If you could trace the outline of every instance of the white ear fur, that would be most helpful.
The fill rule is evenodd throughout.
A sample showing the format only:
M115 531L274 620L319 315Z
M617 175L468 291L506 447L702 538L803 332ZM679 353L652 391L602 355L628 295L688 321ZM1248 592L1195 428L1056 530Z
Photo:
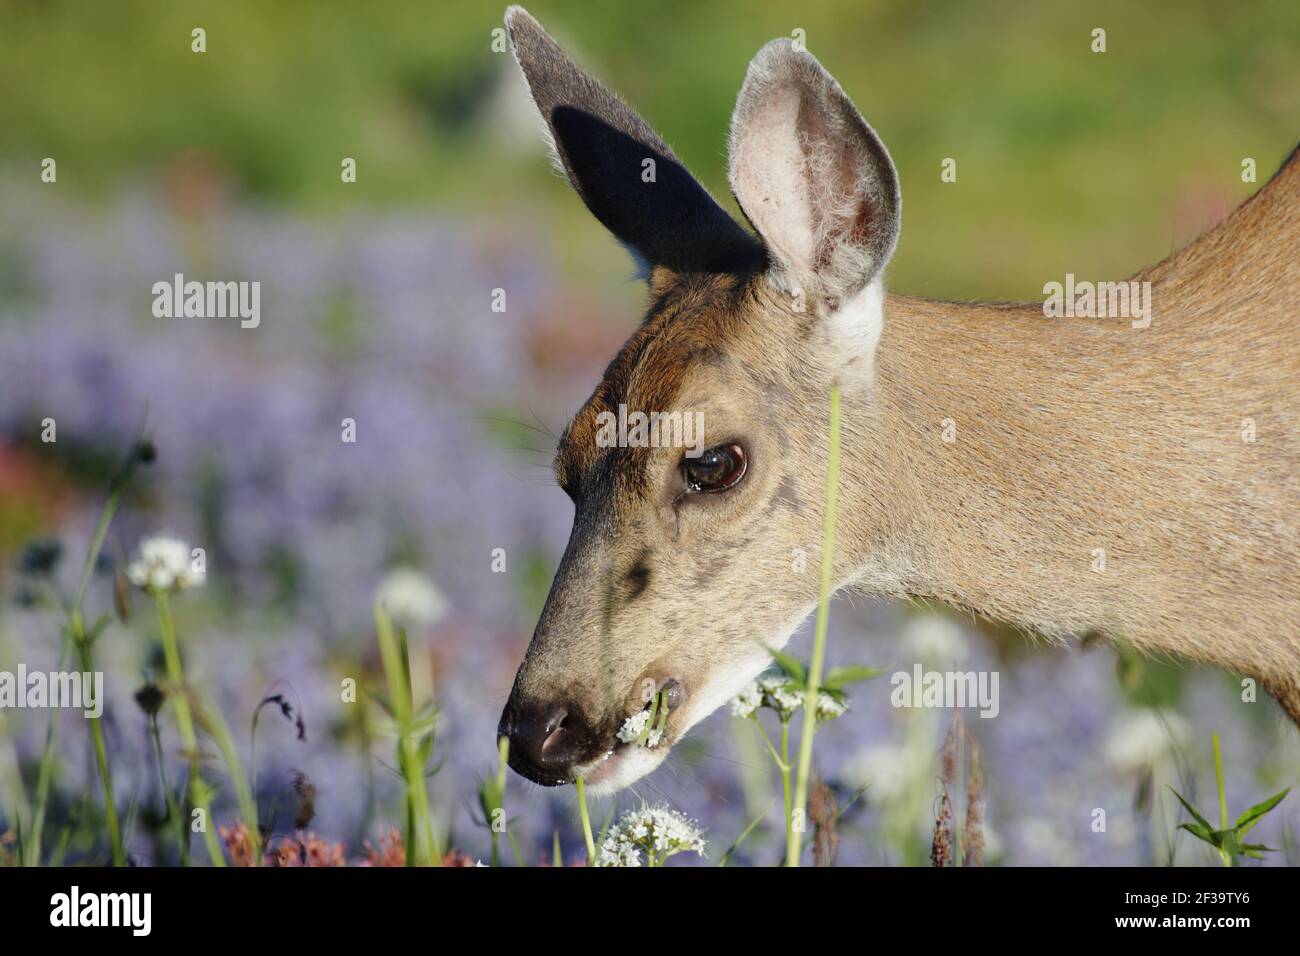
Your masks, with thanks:
M836 354L846 358L859 357L873 358L883 330L885 293L882 278L878 275L858 292L842 302L828 318L832 345ZM869 374L875 363L868 361L865 367Z
M897 242L901 203L897 175L886 148L832 77L808 52L795 49L789 38L766 43L750 64L733 116L729 145L729 178L738 203L765 242L771 261L771 279L778 288L806 290L831 313L879 277Z
M791 289L798 285L798 276L812 273L816 244L807 179L804 175L805 158L798 139L789 132L795 128L801 99L797 88L775 89L761 112L756 110L743 122L733 121L729 153L733 157L729 173L733 191L737 196L754 197L743 209L773 254L774 275L780 287Z

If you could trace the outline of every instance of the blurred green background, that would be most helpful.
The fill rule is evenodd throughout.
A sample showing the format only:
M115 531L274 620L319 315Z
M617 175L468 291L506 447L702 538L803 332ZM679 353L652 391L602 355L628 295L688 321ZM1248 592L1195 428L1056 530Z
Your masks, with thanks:
M1300 10L1294 0L1263 2L1074 3L752 2L567 3L539 0L529 8L593 70L641 111L716 195L726 196L724 142L730 111L749 58L764 41L798 29L885 139L901 172L906 215L891 284L898 291L949 297L1025 298L1038 295L1044 277L1072 272L1111 276L1130 272L1186 241L1257 188L1239 177L1242 158L1256 158L1262 183L1300 135ZM626 273L626 261L538 156L536 132L518 114L519 83L509 56L490 49L505 4L466 0L346 2L48 2L3 0L4 29L0 33L0 168L33 176L41 157L57 156L63 186L99 198L135 183L203 176L257 201L300 204L325 214L347 204L436 205L500 223L540 206L553 226L565 267L611 285ZM359 182L343 189L338 174L343 155L359 160ZM197 25L208 30L207 54L190 53L189 33ZM940 161L958 159L957 183L940 182ZM1090 51L1092 29L1107 30L1107 52Z

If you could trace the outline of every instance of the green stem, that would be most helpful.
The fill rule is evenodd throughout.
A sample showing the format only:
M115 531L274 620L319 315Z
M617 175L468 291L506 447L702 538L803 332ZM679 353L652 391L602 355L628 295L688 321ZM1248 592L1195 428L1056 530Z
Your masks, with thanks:
M100 717L88 717L99 775L104 796L106 820L109 833L113 865L117 867L125 866L126 861L120 825L114 800L112 778ZM94 674L94 668L90 643L84 629L84 623L79 612L74 609L71 622L72 638L77 649L83 673Z
M211 865L220 867L226 864L217 839L214 821L211 810L211 792L202 777L199 764L199 747L185 683L174 621L168 592L161 589L150 589L157 608L165 661L181 742L190 766L190 770L187 787L191 805L202 811L203 825L203 836Z
M1229 827L1229 823L1220 739L1219 733L1212 733L1212 741L1220 815L1220 829L1226 831ZM1220 854L1225 866L1232 866L1232 856L1226 850L1221 848Z
M575 782L579 807L580 818L587 852L588 865L594 865L596 858L596 852L585 795L585 785L582 777L576 777Z
M813 647L806 688L804 720L799 748L794 803L794 811L803 812L806 806L814 736L817 724L816 709L824 660L833 572L834 534L838 493L841 389L837 382L831 391L827 477L827 493L818 606ZM799 866L802 832L792 828L788 836L786 866Z
M789 760L789 721L782 721L780 758L778 764L782 779L785 820L785 835L788 848L793 832L793 811L791 787L791 774L792 766Z
M110 525L123 493L139 459L139 444L133 446L126 461L112 480L107 500L102 510L94 533L71 609L73 616L80 616L81 609Z
M408 664L403 653L404 641L398 634L389 615L380 604L376 603L374 610L376 630L392 705L393 716L398 730L398 760L405 781L406 837L407 864L413 866L432 866L441 863L430 818L430 810L424 770L413 728L413 706Z
M217 744L233 785L241 818L249 834L253 847L254 865L260 865L262 857L260 824L256 804L234 744L234 738L219 709L213 701L205 696L200 698L197 714L200 722Z
M42 835L47 804L52 781L53 767L61 725L61 708L53 708L39 767L34 811L29 839L25 843L25 866L36 866L40 863ZM65 630L59 662L59 671L63 671L66 666L71 639Z
M508 758L509 740L507 736L503 735L498 738L498 764L495 783L495 792L500 802L494 810L500 810L504 819L504 794L506 782L506 770ZM489 819L489 828L491 836L491 864L494 868L500 865L499 846L499 834L495 827L495 820Z
M60 665L61 670L66 660L69 643L77 648L83 671L94 672L82 612L82 606L109 528L123 493L140 459L138 443L133 445L126 459L112 479L107 500L101 510L74 599L68 613L68 621ZM99 775L105 798L105 811L114 866L125 866L125 855L120 826L113 797L111 773L100 718L89 718ZM41 834L50 783L53 747L59 731L58 709L55 710L42 759L38 783L37 816L34 822L32 839L34 860L39 860Z
M178 828L178 841L181 867L190 866L189 841L187 835L187 823L168 782L159 726L156 715L150 716L150 726L155 755L158 765L161 786L170 818Z

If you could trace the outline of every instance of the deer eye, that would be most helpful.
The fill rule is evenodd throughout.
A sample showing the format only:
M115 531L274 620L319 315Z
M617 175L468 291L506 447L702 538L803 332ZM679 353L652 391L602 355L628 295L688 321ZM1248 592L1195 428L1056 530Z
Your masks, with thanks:
M745 452L739 444L730 443L709 448L695 458L684 458L681 467L689 493L713 493L727 490L737 484L745 474L747 466Z

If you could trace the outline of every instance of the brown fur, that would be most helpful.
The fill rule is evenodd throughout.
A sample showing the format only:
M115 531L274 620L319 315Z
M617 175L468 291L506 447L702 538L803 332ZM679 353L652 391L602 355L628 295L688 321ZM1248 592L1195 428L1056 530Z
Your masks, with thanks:
M1043 319L1041 304L981 307L891 296L877 358L880 423L887 438L863 464L890 478L889 532L915 557L910 592L933 596L1050 636L1094 630L1131 641L1142 650L1183 655L1261 678L1297 721L1300 716L1300 329L1295 313L1300 287L1300 159L1294 156L1280 173L1235 214L1191 245L1134 278L1151 280L1155 316L1149 329L1134 331L1123 320ZM957 425L956 443L936 441L940 420L951 417ZM1106 573L1091 571L1093 548L1106 549ZM1256 442L1242 441L1245 418L1256 422Z
M619 230L629 165L645 152L675 163L660 139L568 58L527 14L514 7L507 19L523 73L537 86L556 141L584 201L649 264L651 307L559 444L556 474L576 505L573 532L502 720L503 733L522 726L524 712L560 702L576 756L568 767L524 770L547 783L590 770L613 788L644 774L684 732L752 678L815 605L825 499L829 397L834 384L843 390L842 462L834 583L880 595L933 598L1053 639L1089 632L1128 640L1147 653L1177 655L1258 677L1300 723L1300 276L1300 158L1294 157L1252 200L1198 241L1134 278L1151 282L1152 323L1135 329L1127 319L1045 318L1042 304L955 304L881 293L880 274L897 238L900 204L897 176L884 145L812 56L778 40L759 51L743 86L732 130L731 182L765 244L750 250L725 226L706 268L683 268L677 250ZM749 457L744 480L721 494L692 494L684 481L682 448L599 448L596 417L624 402L632 411L702 413L706 447L737 442ZM665 746L606 763L618 725L643 705L646 680L678 682L684 702L669 715ZM680 221L680 202L699 203L698 221L712 221L717 209L700 189L677 182L668 193L638 192L634 203L652 219ZM590 159L590 130L623 130L612 169ZM1245 419L1253 419L1256 439L1243 441Z

